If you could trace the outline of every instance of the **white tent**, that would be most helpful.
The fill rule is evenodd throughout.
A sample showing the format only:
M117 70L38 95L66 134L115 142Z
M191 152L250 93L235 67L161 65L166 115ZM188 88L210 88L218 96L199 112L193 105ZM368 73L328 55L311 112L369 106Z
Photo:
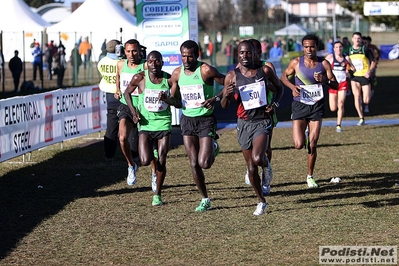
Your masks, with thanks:
M40 43L42 40L42 33L46 27L50 25L49 23L44 20L38 15L32 11L28 5L22 0L2 0L0 3L0 31L2 32L3 52L6 61L8 62L14 55L14 50L19 50L22 60L24 51L26 55L25 61L31 61L32 59L30 45L35 38Z
M120 28L123 28L122 37L123 43L129 39L136 38L137 29L136 24L136 18L125 10L119 5L111 0L87 0L69 16L58 23L47 28L47 32L49 39L57 40L60 39L66 48L67 56L68 58L74 45L80 37L84 37L88 36L93 47L92 54L92 60L97 61L101 51L101 46L105 39L109 40L114 39L121 39Z
M303 27L296 24L292 24L288 26L278 30L274 32L275 36L304 36L312 32L309 31L309 30Z

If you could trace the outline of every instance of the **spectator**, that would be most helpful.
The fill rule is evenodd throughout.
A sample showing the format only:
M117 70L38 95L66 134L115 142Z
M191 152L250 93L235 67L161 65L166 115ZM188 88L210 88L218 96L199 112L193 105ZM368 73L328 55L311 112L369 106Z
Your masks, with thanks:
M295 51L296 49L296 44L291 37L288 41L288 52Z
M210 60L211 65L215 65L214 54L214 45L210 38L209 40L207 52L207 56L211 59Z
M269 57L269 52L271 47L270 46L270 42L266 39L265 39L261 41L261 53L262 51L261 58L263 60L267 60Z
M47 69L48 74L47 77L50 80L52 80L52 70L53 54L52 49L49 44L46 43L45 45L44 56L44 61L46 65L45 65Z
M53 56L58 53L58 49L57 44L56 46L53 40L51 40L49 44L49 48L51 49L52 55Z
M232 59L231 53L232 45L232 41L228 41L230 42L227 42L225 47L224 52L226 56L227 61L227 65L231 65L233 60Z
M343 45L343 54L348 55L349 55L349 50L351 45L348 39L348 37L343 37L342 41Z
M271 48L270 53L270 57L268 58L272 59L277 58L281 58L283 56L283 52L281 48L281 47L278 46L278 42L274 42L274 46Z
M61 46L58 49L58 51L54 56L53 64L54 74L58 75L57 76L57 86L60 88L64 87L63 86L63 80L65 72L66 67L67 69L66 55L65 51L65 47Z
M99 61L104 57L107 55L106 42L107 44L106 39L104 39L104 43L103 41L101 48L101 53L99 57Z
M76 85L78 82L78 80L79 68L82 63L82 60L78 50L78 44L76 43L73 49L72 48L70 59L71 65L73 68L73 81L72 85Z
M216 37L216 53L220 51L221 51L221 49L223 41L223 33L222 35L221 31L218 31Z
M14 91L17 92L18 90L20 79L21 74L23 70L23 65L22 60L18 57L19 53L18 50L15 50L14 52L14 56L9 62L9 68L12 74L14 85Z
M210 41L210 36L206 33L204 33L204 40L203 38L204 48L206 52L208 50L208 46Z
M33 39L33 41L30 45L30 48L33 49L35 47L36 39Z
M333 54L334 52L334 43L333 38L329 38L327 45L327 50L328 54Z
M79 53L82 57L83 55L83 64L85 70L86 68L88 61L90 65L91 56L92 48L91 42L90 44L89 39L90 38L86 37L85 36L84 41L81 42L79 46Z
M33 61L33 80L36 80L36 74L37 70L39 71L40 79L41 80L43 80L43 62L42 58L43 56L43 52L38 42L36 42L34 48L32 49Z

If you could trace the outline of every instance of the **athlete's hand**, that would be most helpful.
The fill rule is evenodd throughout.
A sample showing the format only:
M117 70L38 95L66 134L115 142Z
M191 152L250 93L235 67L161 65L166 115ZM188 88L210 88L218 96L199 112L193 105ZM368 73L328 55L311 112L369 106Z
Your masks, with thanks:
M133 111L135 112L132 112L132 116L133 122L137 124L140 120L140 115L137 111Z
M117 90L114 95L114 98L118 100L122 99L121 98L121 91L119 90Z
M166 102L167 98L168 100L168 95L165 91L161 91L158 96L158 99L162 101Z
M230 98L231 95L234 91L234 89L236 85L235 83L231 82L228 86L223 89L223 97Z
M214 105L216 103L215 98L216 97L211 97L213 98L210 98L206 100L202 103L201 102L201 107L203 107L207 109L211 109Z
M318 83L323 83L324 75L321 74L321 72L314 72L314 77L315 81L320 82Z
M293 97L299 97L300 96L300 92L301 88L299 86L295 86L295 88L292 92Z
M270 104L267 104L265 110L265 112L269 114L270 115L273 110L274 112L274 105Z

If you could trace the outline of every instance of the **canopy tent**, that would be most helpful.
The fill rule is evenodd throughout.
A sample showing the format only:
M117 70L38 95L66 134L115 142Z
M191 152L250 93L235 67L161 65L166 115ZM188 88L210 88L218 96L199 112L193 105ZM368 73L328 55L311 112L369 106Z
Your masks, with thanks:
M92 54L92 60L97 61L101 51L101 46L104 40L119 39L122 37L123 42L136 37L137 28L136 25L136 18L125 10L119 5L111 0L86 0L82 5L66 18L58 23L48 27L46 31L50 40L51 39L57 40L59 37L66 49L67 57L69 57L72 49L80 37L88 37L93 47ZM121 36L120 29L124 29Z
M292 24L290 25L285 27L274 32L275 36L304 36L312 32L303 27L296 24Z
M26 3L22 0L2 0L0 3L0 30L2 33L2 45L4 57L7 62L14 56L14 51L17 50L20 52L20 56L24 61L24 53L28 62L32 60L30 45L35 38L40 44L42 41L42 33L50 24L41 18L38 14L34 13Z

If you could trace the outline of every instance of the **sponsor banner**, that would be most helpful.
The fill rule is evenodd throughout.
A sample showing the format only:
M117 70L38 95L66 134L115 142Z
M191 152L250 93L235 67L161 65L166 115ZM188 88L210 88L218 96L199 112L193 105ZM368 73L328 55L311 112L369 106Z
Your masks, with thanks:
M143 45L147 47L147 52L154 50L159 51L163 56L164 63L163 70L171 74L176 67L182 65L182 61L180 51L180 47L183 42L187 40L192 40L198 42L198 19L197 0L136 0L136 15L138 31L138 39ZM172 105L172 125L180 125L179 121L181 113L181 109L175 109Z
M0 161L4 161L24 154L43 147L69 139L97 132L106 128L106 101L105 94L97 87L89 87L76 88L64 90L57 90L45 93L26 96L16 97L0 100Z
M171 74L174 69L182 64L180 53L180 47L183 42L190 39L198 42L198 17L197 4L196 0L174 0L168 1L156 0L137 0L136 2L138 33L138 39L143 45L147 47L147 51L157 50L163 55L165 62L163 70Z
M377 16L394 15L398 16L399 14L399 2L364 2L363 11L364 15L367 16Z

